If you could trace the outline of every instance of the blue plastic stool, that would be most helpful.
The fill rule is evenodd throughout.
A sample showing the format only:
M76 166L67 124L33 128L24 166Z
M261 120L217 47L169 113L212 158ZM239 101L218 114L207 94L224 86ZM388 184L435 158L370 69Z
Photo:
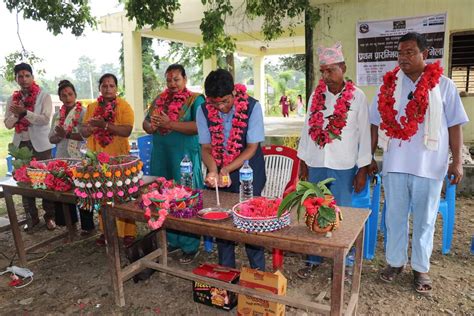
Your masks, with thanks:
M13 163L12 165L13 157L11 155L7 155L6 157L7 167L7 171L6 175L8 176L12 176L13 168Z
M376 249L378 228L378 220L380 205L381 179L380 174L375 174L375 183L372 194L372 198L370 195L370 179L367 177L366 185L362 191L358 193L353 192L352 197L352 207L359 208L371 208L371 213L365 225L365 232L363 250L364 248L364 259L369 260L374 258Z
M442 249L442 254L448 254L451 248L454 229L455 217L455 207L456 185L452 185L447 177L445 177L446 186L445 191L445 198L440 199L440 202L438 212L441 214L443 222ZM386 234L385 217L386 205L384 202L384 207L382 212L381 229L384 235L384 248L386 248Z
M137 138L137 144L139 151L139 156L141 160L143 163L143 168L142 168L144 175L150 175L151 171L151 155L153 147L153 136L151 135L146 135Z
M214 238L210 236L203 236L204 242L204 247L205 251L209 253L213 251Z

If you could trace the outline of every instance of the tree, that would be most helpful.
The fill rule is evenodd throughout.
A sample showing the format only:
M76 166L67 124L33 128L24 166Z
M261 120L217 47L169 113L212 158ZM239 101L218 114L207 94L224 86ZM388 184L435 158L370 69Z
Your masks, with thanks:
M72 71L76 78L75 82L75 86L78 98L81 99L92 99L98 96L98 82L100 75L97 70L94 60L89 57L85 56L81 56L78 61L78 67Z
M87 25L94 27L96 26L96 20L91 14L91 10L88 0L70 0L66 1L58 0L4 0L7 9L12 12L22 13L24 19L31 19L37 21L45 21L47 25L47 29L55 35L61 34L65 28L70 30L73 35L78 36L82 35Z
M294 55L281 57L279 59L282 65L282 68L291 69L303 72L305 72L305 65L306 59L304 54L298 54Z

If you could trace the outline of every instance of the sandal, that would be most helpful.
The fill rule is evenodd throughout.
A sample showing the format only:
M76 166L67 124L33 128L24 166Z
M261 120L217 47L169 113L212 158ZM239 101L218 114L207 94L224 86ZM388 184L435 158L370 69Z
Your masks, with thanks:
M389 283L393 282L398 275L403 272L404 266L398 267L393 267L389 265L380 273L380 275L379 276L382 281Z
M185 253L183 253L183 256L179 259L179 263L182 264L189 264L193 262L199 254L199 251L197 251L197 252L189 254Z
M415 291L420 294L428 296L431 295L432 291L432 282L428 274L426 273L421 273L414 270L413 269L414 279L413 283L414 285Z
M310 265L303 268L299 269L296 273L297 276L302 279L308 279L316 269L319 266L317 265Z
M95 241L97 246L104 246L108 243L107 242L105 238L104 234L101 234Z

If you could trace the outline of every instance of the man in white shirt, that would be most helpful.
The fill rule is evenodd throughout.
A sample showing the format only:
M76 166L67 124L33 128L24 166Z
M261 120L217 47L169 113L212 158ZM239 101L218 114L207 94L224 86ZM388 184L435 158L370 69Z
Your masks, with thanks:
M49 141L50 124L52 116L52 101L50 95L45 92L35 83L31 66L25 63L20 63L14 67L15 79L21 89L14 92L7 102L4 124L9 129L15 129L15 133L13 139L13 143L18 147L27 147L33 151L33 157L39 160L50 159L53 146ZM35 198L26 197L22 197L22 201L28 221L24 228L28 230L40 223L36 206ZM45 211L44 219L49 230L53 230L56 226L54 219L55 211L54 202L43 200L43 208Z
M409 224L410 209L413 217L411 265L414 275L413 284L416 291L421 294L430 294L432 290L432 282L428 275L433 244L434 229L439 206L440 195L444 178L447 174L453 184L459 183L463 174L461 158L462 136L461 125L469 121L453 81L442 75L443 70L438 63L426 64L428 49L426 40L420 33L408 33L400 38L398 46L398 67L387 73L370 110L370 121L372 125L372 150L378 145L384 150L382 171L386 206L385 220L387 232L386 259L388 265L380 274L381 280L390 283L402 272L408 260ZM448 169L448 148L452 150L453 160ZM370 168L371 174L377 167L373 161Z
M332 48L318 48L320 66L321 80L310 98L305 124L302 131L298 149L298 156L300 160L300 178L315 183L331 177L336 179L329 187L335 198L336 202L339 206L352 206L352 191L360 192L366 184L367 168L371 161L370 130L368 112L368 104L364 93L350 82L343 79L346 70L341 43L336 43ZM301 278L307 279L313 270L322 262L321 258L316 256L309 256L307 266L296 273Z

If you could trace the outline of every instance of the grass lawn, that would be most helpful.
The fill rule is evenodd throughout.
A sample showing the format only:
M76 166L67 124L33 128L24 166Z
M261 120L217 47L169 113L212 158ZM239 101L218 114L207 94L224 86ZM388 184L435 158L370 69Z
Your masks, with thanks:
M14 129L10 130L9 130L4 127L1 127L0 130L0 177L3 177L6 173L7 170L6 159L5 159L8 154L8 144L12 142Z

